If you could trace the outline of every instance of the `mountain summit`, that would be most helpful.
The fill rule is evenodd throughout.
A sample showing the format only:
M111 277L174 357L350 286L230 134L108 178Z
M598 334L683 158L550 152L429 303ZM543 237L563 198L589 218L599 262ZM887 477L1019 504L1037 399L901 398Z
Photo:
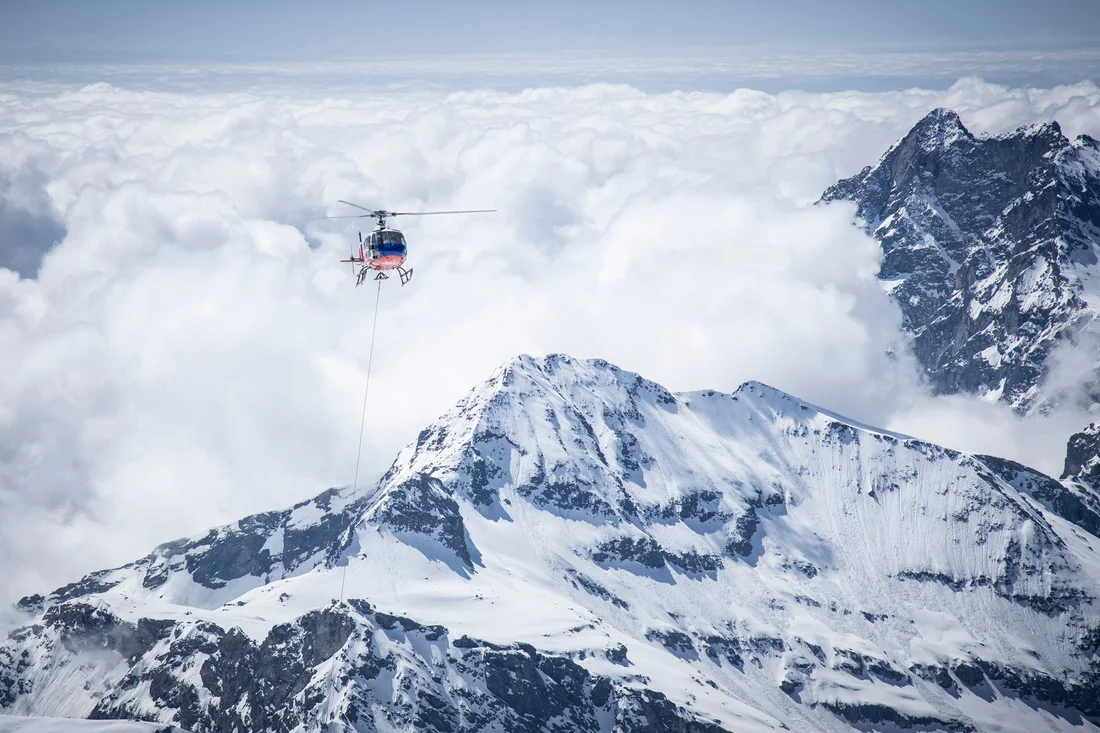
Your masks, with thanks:
M732 394L704 391L678 394L605 362L557 355L509 361L404 449L376 486L359 494L333 488L288 510L262 514L157 548L139 561L21 601L28 622L0 646L0 711L18 714L120 717L170 722L193 731L317 731L331 665L335 665L333 709L343 731L681 731L848 730L889 727L946 730L1078 730L1083 720L1100 722L1100 502L1090 486L1057 481L1005 460L964 454L855 423L760 383L749 382Z
M1021 128L1012 133L994 137L974 137L951 109L934 109L874 165L824 191L821 201L855 201L859 225L881 243L884 255L880 277L901 308L906 329L914 338L916 355L939 392L967 392L1003 400L1025 413L1060 397L1043 388L1054 347L1064 341L1074 341L1096 317L1100 283L1100 143L1085 135L1070 142L1055 122Z

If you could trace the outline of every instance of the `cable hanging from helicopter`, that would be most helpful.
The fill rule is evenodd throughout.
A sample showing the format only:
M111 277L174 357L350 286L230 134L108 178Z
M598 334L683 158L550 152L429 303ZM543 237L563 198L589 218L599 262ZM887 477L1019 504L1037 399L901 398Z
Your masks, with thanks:
M374 349L378 323L378 317L382 280L389 279L385 272L396 270L404 286L411 278L413 270L404 268L408 249L405 237L399 230L386 226L386 219L392 217L455 214L493 213L497 210L470 210L415 212L394 212L386 210L372 210L349 201L339 200L339 202L367 212L359 215L314 217L317 219L376 218L377 224L365 239L359 232L359 248L357 256L353 247L350 259L340 261L359 265L356 283L357 287L365 282L368 273L374 271L378 285L368 358L352 491L357 490ZM317 719L318 728L336 729L332 708L335 674L338 653L333 653L325 681L324 704ZM336 608L344 607L345 585L349 563L345 563L341 572L340 593ZM340 613L337 628L337 640L342 636L344 616ZM347 543L351 540L351 528L348 528ZM347 551L349 544L343 544L343 550Z
M337 202L361 209L367 213L357 215L317 217L321 219L372 218L377 219L377 225L368 235L366 239L359 232L359 250L357 256L353 250L350 258L340 261L360 265L355 286L362 285L370 271L376 272L375 280L389 279L385 272L396 270L403 286L412 278L413 269L403 267L407 257L408 246L404 235L398 229L386 226L386 219L398 216L417 216L484 213L493 213L497 210L467 210L412 212L396 212L384 210L372 210L358 204L343 200Z

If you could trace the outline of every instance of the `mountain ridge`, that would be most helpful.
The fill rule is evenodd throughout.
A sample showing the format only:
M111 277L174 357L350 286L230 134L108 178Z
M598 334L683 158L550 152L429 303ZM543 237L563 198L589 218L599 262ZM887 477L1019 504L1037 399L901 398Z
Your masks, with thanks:
M0 710L60 714L40 696L63 688L65 714L142 716L194 730L244 730L262 720L269 730L305 730L317 716L333 654L337 670L333 707L345 729L504 730L849 730L874 724L961 730L1041 724L1068 731L1077 719L1097 720L1100 572L1095 497L1026 468L861 426L759 383L749 382L730 395L708 390L676 394L604 361L519 357L502 366L402 450L377 486L355 494L335 488L285 511L265 513L170 544L120 569L96 573L47 597L23 599L31 622L0 647ZM87 647L111 650L74 679ZM346 572L348 604L335 604Z
M1076 344L1096 318L1100 269L1100 143L1085 134L1068 141L1056 121L1027 126L1000 136L975 136L966 129L957 113L941 107L929 113L872 166L827 188L819 203L847 200L857 204L857 224L881 243L884 257L879 277L902 311L904 328L912 336L916 355L937 392L973 393L1009 403L1020 412L1046 409L1067 397L1059 385L1045 385L1057 347ZM1096 401L1091 379L1083 399Z

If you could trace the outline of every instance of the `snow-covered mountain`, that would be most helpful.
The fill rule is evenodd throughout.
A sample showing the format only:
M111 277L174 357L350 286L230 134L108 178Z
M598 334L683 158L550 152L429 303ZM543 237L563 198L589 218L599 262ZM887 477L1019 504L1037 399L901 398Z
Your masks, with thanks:
M164 545L133 563L20 602L29 619L0 646L0 709L6 713L135 718L173 723L194 732L320 730L327 675L334 668L332 710L345 731L573 731L956 730L1097 730L1100 712L1100 498L1085 483L1057 481L1005 460L964 454L852 422L759 383L749 382L732 395L709 391L676 394L604 362L554 356L508 362L402 451L378 485L358 495L335 489L285 511L253 516L197 537Z
M1070 142L1055 122L1028 127L997 137L975 137L965 128L955 112L938 108L924 118L873 166L826 189L821 201L851 200L858 205L858 223L881 242L884 256L880 277L902 309L905 328L914 336L915 352L937 391L983 394L1028 412L1060 397L1042 388L1054 346L1064 339L1075 340L1100 311L1100 143L1085 135Z
M0 715L0 733L187 733L179 728L157 724L116 720L108 721L92 721L63 718L16 716Z

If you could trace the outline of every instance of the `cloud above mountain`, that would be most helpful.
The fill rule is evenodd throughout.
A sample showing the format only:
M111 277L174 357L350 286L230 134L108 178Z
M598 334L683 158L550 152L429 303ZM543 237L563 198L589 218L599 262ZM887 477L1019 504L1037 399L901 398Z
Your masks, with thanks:
M256 91L221 80L218 94L128 90L104 84L75 88L25 82L0 101L0 370L0 596L53 587L85 571L130 560L154 544L256 511L281 506L352 479L375 293L373 284L355 290L351 273L339 264L362 221L311 219L340 210L337 198L401 210L496 207L497 215L398 220L409 237L414 280L403 289L392 279L382 288L362 476L376 479L403 444L500 362L518 353L565 352L608 359L675 389L732 389L754 378L858 419L1050 467L1055 441L1028 440L1037 428L994 406L928 397L903 347L897 311L877 283L878 244L849 225L850 208L810 206L826 186L872 162L931 108L949 105L975 132L1003 132L1021 124L1057 118L1067 133L1100 135L1100 89L1089 83L1046 90L1013 90L967 79L942 92L647 94L623 85L531 89L515 94L486 91L315 94L289 77L284 87ZM1081 426L1075 416L1065 419L1065 434Z

